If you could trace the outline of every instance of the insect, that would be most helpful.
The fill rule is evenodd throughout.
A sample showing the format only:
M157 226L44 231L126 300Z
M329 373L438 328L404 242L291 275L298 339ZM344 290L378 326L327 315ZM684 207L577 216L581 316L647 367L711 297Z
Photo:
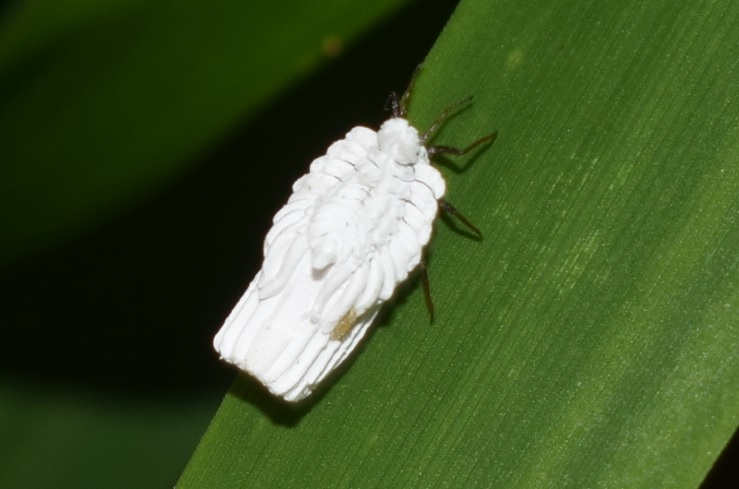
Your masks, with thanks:
M407 106L415 76L400 100L392 98L393 116L376 131L361 126L350 129L345 138L332 144L325 155L313 160L308 173L295 182L289 200L274 216L273 225L265 238L263 266L214 338L214 347L223 359L256 378L274 394L292 403L303 399L312 393L318 384L343 362L362 339L383 305L416 268L420 268L426 301L433 319L433 309L422 253L431 236L433 223L440 208L454 216L479 235L479 231L444 199L445 182L438 170L430 165L430 156L437 154L462 155L483 144L493 142L498 132L486 135L464 148L425 144L448 116L472 98L463 99L447 107L424 133L420 134L407 120Z

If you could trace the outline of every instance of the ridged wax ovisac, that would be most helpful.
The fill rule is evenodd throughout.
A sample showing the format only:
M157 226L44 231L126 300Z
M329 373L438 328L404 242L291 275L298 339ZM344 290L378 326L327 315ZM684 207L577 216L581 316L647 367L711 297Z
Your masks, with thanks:
M444 204L445 182L440 173L430 163L430 150L461 154L482 143L494 139L495 133L482 138L463 150L446 147L425 146L426 134L421 135L405 117L406 92L400 104L394 103L395 116L383 123L378 131L356 126L344 138L332 144L325 155L313 160L308 173L296 181L287 204L277 212L264 243L264 261L262 267L215 337L213 345L222 358L260 381L270 392L288 401L298 401L310 395L321 381L346 359L364 336L384 303L390 299L399 285L422 263L423 249L429 241L440 204ZM447 109L430 130L435 129L456 104Z

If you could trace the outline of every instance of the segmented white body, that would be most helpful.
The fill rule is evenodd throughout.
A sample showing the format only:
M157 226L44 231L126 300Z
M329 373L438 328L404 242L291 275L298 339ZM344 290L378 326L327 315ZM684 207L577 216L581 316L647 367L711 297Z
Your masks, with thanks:
M291 402L307 397L325 377L344 361L365 334L383 303L390 299L397 287L421 263L423 247L428 243L441 198L445 192L445 183L440 173L430 165L429 157L417 130L403 117L394 117L385 122L377 132L363 127L355 127L345 137L330 146L327 153L312 162L309 173L297 180L287 204L274 216L273 225L265 240L263 266L214 339L214 346L223 358L259 380L273 393Z

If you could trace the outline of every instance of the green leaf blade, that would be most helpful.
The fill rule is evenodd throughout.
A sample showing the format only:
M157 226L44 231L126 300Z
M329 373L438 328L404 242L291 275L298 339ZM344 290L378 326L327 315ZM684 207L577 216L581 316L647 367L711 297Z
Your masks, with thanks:
M497 128L501 133L495 145L458 162L465 172L444 164L449 199L484 232L483 241L464 240L453 228L440 223L429 251L429 269L437 312L435 323L429 326L419 289L400 296L350 367L312 407L291 413L265 399L253 382L242 378L230 392L180 482L178 488L235 486L372 487L697 487L739 422L739 320L739 184L737 56L739 9L733 4L608 2L584 7L578 2L489 2L463 1L428 57L411 103L411 120L423 129L447 103L475 94L475 105L452 119L433 142L461 145ZM215 463L237 472L212 470Z

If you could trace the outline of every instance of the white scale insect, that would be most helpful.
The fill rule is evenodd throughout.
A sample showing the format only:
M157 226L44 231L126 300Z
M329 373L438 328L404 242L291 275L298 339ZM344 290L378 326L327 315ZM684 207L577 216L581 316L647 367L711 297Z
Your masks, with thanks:
M342 363L362 339L381 307L414 269L420 268L427 304L433 319L432 305L422 254L432 232L432 226L440 207L459 219L479 235L479 231L444 200L445 182L438 170L431 166L429 156L443 153L461 155L497 137L496 131L462 149L424 145L452 111L471 100L467 98L447 107L422 136L406 119L407 103L416 75L399 103L393 93L393 117L382 124L378 132L364 127L354 127L344 138L332 144L325 155L313 160L308 173L295 182L288 202L275 216L265 240L263 266L214 338L214 347L223 359L256 378L274 394L292 403L310 395L321 381Z

